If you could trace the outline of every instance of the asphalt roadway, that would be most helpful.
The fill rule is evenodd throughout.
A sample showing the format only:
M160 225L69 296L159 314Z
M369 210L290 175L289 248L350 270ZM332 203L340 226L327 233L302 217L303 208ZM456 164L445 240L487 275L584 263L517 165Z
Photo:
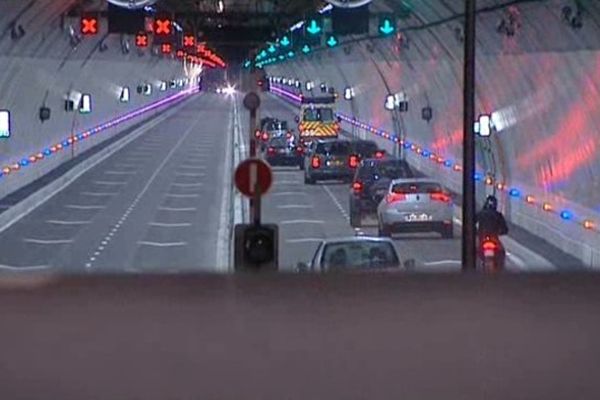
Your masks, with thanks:
M9 269L44 269L74 272L114 272L169 273L219 270L227 267L217 254L222 245L218 240L224 204L224 174L231 172L226 165L233 113L233 99L213 94L202 94L176 106L177 110L81 176L77 180L0 234L0 264Z

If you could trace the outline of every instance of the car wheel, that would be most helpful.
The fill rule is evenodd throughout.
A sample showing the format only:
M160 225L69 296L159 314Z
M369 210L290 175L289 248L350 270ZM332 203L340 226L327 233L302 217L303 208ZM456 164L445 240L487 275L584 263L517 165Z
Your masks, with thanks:
M451 225L448 226L446 225L442 228L441 233L442 237L446 239L452 239L454 236L453 226Z

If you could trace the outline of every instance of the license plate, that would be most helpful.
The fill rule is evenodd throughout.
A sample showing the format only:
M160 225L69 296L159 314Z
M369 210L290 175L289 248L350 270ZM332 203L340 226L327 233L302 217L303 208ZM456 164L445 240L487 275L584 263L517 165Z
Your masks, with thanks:
M418 214L413 213L405 216L405 221L410 222L415 222L430 221L433 217L429 215L424 213Z
M334 161L327 161L327 166L341 166L343 164L342 161L336 160L332 160Z

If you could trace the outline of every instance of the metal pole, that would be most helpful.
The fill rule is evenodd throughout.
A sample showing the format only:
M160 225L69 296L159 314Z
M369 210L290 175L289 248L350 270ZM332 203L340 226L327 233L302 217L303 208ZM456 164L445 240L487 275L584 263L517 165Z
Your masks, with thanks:
M464 125L463 150L463 204L462 208L463 222L462 253L462 270L474 270L476 266L476 240L475 217L476 213L474 176L475 170L475 139L474 135L475 109L475 55L476 15L476 0L465 0L465 13L466 17L465 26L464 57L464 86L463 121Z
M250 127L249 132L250 132L249 137L250 148L249 155L250 158L256 158L256 148L257 142L253 135L256 128L256 110L250 110L250 119L249 123ZM255 221L260 220L260 211L256 209L260 206L260 197L254 196L249 199L249 204L250 214L251 220Z

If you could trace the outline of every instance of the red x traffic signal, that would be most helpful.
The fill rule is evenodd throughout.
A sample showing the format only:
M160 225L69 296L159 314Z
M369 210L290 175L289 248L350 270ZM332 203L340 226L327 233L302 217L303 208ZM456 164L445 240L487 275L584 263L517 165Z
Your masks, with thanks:
M136 41L135 39L136 45L137 47L144 48L148 46L148 36L146 33L142 32L143 33L138 33L136 36Z
M183 46L186 47L194 47L195 45L195 38L193 35L187 34L183 36Z
M155 35L160 36L170 36L172 33L172 22L169 18L157 17L155 20L154 27L154 31Z
M163 43L161 46L161 50L162 54L170 54L172 51L172 45L169 43Z
M87 36L94 35L98 34L99 24L98 18L95 16L86 15L81 17L80 24L80 28L81 34Z

